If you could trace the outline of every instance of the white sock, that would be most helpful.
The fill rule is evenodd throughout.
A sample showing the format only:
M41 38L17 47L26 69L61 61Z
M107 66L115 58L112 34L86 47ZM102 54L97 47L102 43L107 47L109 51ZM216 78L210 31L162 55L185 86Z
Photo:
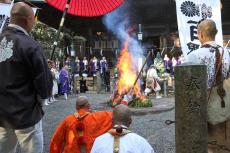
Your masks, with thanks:
M67 93L64 93L65 100L69 99L68 98Z
M48 103L48 99L45 99L44 101L44 105L50 105Z
M51 98L50 96L49 100L52 104L53 101L52 96Z
M156 91L156 98L161 98L160 93L159 95L159 91Z

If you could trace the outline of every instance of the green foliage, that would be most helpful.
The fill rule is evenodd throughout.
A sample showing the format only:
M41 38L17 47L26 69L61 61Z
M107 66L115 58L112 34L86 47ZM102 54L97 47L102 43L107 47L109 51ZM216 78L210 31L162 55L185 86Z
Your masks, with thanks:
M57 34L57 30L47 25L40 22L37 22L37 23L34 27L31 33L35 40L38 41L41 45L44 51L47 58L49 58L53 49L53 44L56 38ZM59 60L62 59L64 59L64 49L66 46L70 46L72 41L80 40L84 42L87 40L85 38L81 36L77 36L77 34L73 32L69 29L66 29L64 26L63 29L59 37L58 44L54 53L54 59L59 58ZM62 54L59 54L60 53Z
M134 99L129 103L129 107L133 108L146 107L152 107L152 103L150 99L149 98L139 99L141 98L138 98ZM113 107L114 107L118 104L113 104L112 101L113 100L110 100L107 102L108 106Z
M143 99L138 98L136 99L135 99L128 104L130 105L128 106L137 108L140 107L152 107L152 103L150 99L149 98Z
M47 58L49 58L50 57L53 46L53 44L55 40L57 31L56 29L52 28L47 25L40 22L37 22L37 23L34 27L31 33L34 39L40 43L44 51ZM58 57L58 52L56 52L60 50L60 48L63 48L63 35L61 32L58 44L54 57Z

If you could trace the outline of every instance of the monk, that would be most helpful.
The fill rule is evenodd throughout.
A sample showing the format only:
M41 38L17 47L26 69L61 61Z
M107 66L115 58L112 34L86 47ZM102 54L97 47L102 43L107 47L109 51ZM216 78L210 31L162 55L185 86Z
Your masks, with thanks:
M90 153L95 138L103 134L112 128L112 113L110 112L91 112L90 109L90 103L87 98L88 97L83 96L79 96L76 101L76 108L77 112L66 117L60 124L57 128L54 134L50 144L50 153L82 153L82 152L86 153Z
M148 142L142 137L133 132L130 131L129 127L132 122L131 114L131 110L126 106L122 104L116 106L113 110L113 128L106 133L98 137L95 141L92 148L91 153L154 153L154 150Z
M199 64L203 64L207 65L207 85L209 90L208 95L212 87L214 88L211 90L216 92L211 92L210 97L208 104L213 102L210 100L218 100L219 106L217 107L221 107L221 98L226 98L224 103L228 104L230 100L226 99L229 94L229 86L226 82L225 93L223 97L222 93L218 94L217 90L222 91L220 87L222 87L221 83L223 80L228 78L229 66L230 65L229 60L229 53L225 50L215 42L215 37L218 31L216 25L214 21L210 19L206 19L198 24L198 38L201 43L201 48L195 50L189 54L186 58L187 62L191 62ZM228 151L219 148L215 143L222 145L228 148L230 147L230 134L229 130L230 124L230 119L221 118L216 115L213 111L209 111L210 105L207 106L208 116L208 138L209 144L208 149L208 153L227 153ZM216 65L220 64L216 60L219 52L219 57L223 56L221 69L219 69L220 73L216 73L221 76L214 78L217 70ZM218 113L219 108L216 108L216 109Z

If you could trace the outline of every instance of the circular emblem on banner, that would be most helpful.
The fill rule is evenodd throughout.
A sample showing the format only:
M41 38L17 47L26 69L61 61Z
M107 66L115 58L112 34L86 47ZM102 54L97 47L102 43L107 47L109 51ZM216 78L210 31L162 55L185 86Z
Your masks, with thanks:
M186 16L191 17L195 16L197 12L195 11L197 10L196 7L195 3L194 3L190 1L186 1L182 3L180 8L182 13Z

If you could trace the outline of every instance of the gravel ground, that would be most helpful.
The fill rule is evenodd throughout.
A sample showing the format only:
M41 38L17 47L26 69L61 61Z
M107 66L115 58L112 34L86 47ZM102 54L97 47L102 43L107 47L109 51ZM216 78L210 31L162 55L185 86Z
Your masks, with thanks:
M154 114L141 115L137 116L133 116L133 121L131 127L132 131L142 136L147 139L157 153L175 153L175 125L170 125L168 126L163 123L166 119L174 120L174 115L175 111L173 110L165 112ZM58 97L59 101L52 104L44 107L45 113L43 120L44 142L44 153L49 153L49 143L53 133L56 127L61 121L66 116L74 112L75 110L75 96L70 96L67 101L63 100L63 97ZM87 96L92 103L93 110L112 110L104 104L110 95L108 94L81 94ZM171 97L171 103L173 103L173 99ZM162 98L161 101L165 101Z

